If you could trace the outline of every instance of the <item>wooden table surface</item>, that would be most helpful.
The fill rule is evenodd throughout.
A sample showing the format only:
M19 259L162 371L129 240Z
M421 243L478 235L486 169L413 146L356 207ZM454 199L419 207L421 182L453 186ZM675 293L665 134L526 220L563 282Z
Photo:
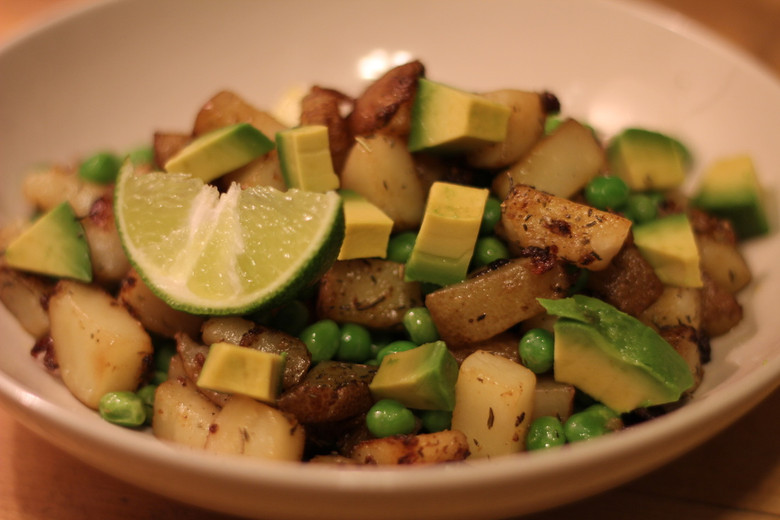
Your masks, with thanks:
M737 423L694 451L650 474L618 488L580 502L530 516L534 520L581 518L652 520L662 519L743 520L780 519L780 390L776 392ZM0 408L0 520L158 519L217 520L225 516L193 508L135 488L92 469L31 433ZM780 75L780 0L655 0L697 20L752 54ZM0 0L0 41L29 24L64 9L94 0Z

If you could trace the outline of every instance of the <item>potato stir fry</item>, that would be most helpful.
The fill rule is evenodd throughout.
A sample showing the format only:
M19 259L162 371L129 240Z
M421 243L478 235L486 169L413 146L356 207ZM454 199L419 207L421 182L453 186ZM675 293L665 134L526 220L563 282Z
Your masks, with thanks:
M150 431L163 440L221 454L345 465L442 463L546 449L605 435L674 410L698 388L710 353L710 339L730 332L744 317L738 295L752 280L738 245L768 232L756 174L748 157L728 157L707 169L695 194L682 194L680 185L696 165L686 146L671 135L635 127L605 139L585 122L567 116L554 93L509 89L474 93L427 78L423 63L414 61L391 69L356 96L315 84L300 100L299 120L286 123L229 89L216 93L197 110L192 128L154 131L149 147L127 155L102 151L84 160L37 169L25 176L23 192L38 219L7 224L0 235L0 300L34 340L31 355L77 399L114 424ZM171 175L188 167L224 197L234 189L335 192L341 197L343 220L328 232L339 239L338 257L325 259L314 282L269 304L227 315L179 305L145 272L117 225L119 176ZM724 176L743 178L740 189L755 196L740 205L719 187ZM259 133L266 148L254 147Z

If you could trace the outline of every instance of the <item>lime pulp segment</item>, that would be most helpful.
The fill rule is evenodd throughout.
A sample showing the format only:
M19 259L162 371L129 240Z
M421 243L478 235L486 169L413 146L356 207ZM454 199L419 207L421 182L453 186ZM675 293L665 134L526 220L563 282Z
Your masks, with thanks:
M322 193L294 190L284 192L268 187L241 188L235 184L224 193L198 179L185 174L159 173L136 175L130 165L125 165L116 186L117 226L130 261L151 289L174 308L200 314L239 314L271 306L294 296L297 291L317 278L336 258L344 233L343 211L340 197L334 192Z

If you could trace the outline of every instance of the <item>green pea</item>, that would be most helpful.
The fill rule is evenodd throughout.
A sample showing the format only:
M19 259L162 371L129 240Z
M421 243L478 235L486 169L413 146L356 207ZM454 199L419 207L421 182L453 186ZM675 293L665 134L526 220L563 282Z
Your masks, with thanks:
M332 359L338 350L340 343L340 328L333 320L325 319L313 323L305 328L301 333L300 338L306 345L312 357L312 362L315 363Z
M377 361L380 365L382 361L387 355L399 352L410 350L419 346L415 343L410 341L402 340L398 340L393 342L392 342L387 345L379 350L376 357Z
M626 202L630 191L626 183L618 177L612 176L600 176L591 180L586 186L584 190L584 195L587 202L596 208L601 210L621 208Z
M507 247L502 240L495 236L486 236L478 238L475 244L472 264L476 267L482 267L487 265L496 260L509 258L509 252Z
M298 336L306 326L310 317L310 313L309 309L304 303L299 300L293 300L276 310L271 320L271 326L282 331L294 336Z
M121 161L118 156L110 152L99 152L84 160L79 167L79 176L83 179L89 182L104 184L109 184L115 181L121 165Z
M550 115L545 119L544 132L545 134L549 134L558 128L562 122L562 118L558 115Z
M554 359L554 339L553 335L550 331L539 328L534 328L526 332L521 338L519 343L518 350L522 363L533 372L537 374L541 374L547 372L553 367Z
M613 411L601 403L592 405L580 412L571 415L564 424L564 432L568 442L576 442L583 441L598 437L610 432L614 429L614 424L619 420L619 416Z
M342 361L358 363L363 363L372 357L372 344L371 335L368 329L361 325L354 323L347 323L342 325L341 329L339 346L336 354L336 358Z
M114 424L129 427L137 427L143 425L146 420L147 415L144 402L136 393L129 391L115 391L103 395L99 401L98 410L101 417L105 420Z
M530 424L526 439L526 450L535 450L548 449L566 444L566 439L563 425L558 418L551 416L543 416L537 418Z
M408 334L412 342L418 345L435 341L439 339L438 331L428 309L424 307L416 307L407 310L402 318L402 323Z
M496 225L501 219L501 201L497 198L493 196L489 196L486 201L479 232L480 235L489 235L493 233Z
M384 399L377 402L370 408L366 417L366 425L371 434L379 438L395 435L399 435L408 434L414 431L416 421L413 413L401 403L392 399Z
M431 433L441 431L447 430L451 428L452 412L444 410L425 410L420 412L419 411L423 429Z
M388 242L387 254L386 259L392 261L400 263L406 263L408 260L417 238L417 233L413 231L407 231L393 235Z
M658 211L658 201L651 195L640 193L634 193L629 196L626 203L625 212L626 216L635 223L639 224L651 221L657 217Z
M153 416L154 410L154 405L155 393L157 388L157 384L149 384L140 388L136 393L137 395L143 402L146 414L146 423L149 424Z

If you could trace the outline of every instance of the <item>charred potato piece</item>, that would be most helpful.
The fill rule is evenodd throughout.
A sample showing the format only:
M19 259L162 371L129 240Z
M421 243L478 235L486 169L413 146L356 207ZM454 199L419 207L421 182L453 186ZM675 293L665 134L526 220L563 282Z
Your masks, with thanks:
M320 280L317 313L320 318L328 318L341 323L350 322L361 324L370 328L387 330L399 328L404 314L408 309L422 305L423 300L419 282L404 282L403 264L379 259L357 259L335 262Z
M176 334L176 351L181 362L180 366L186 377L202 395L218 406L223 406L230 398L230 394L216 391L205 388L198 387L197 384L202 368L209 351L209 347L198 343L185 334Z
M701 329L710 337L716 337L724 334L737 325L743 319L743 310L735 295L720 286L710 277L705 274L702 276L704 285L701 290Z
M174 309L154 294L143 281L135 270L131 270L122 282L118 296L118 300L129 309L133 314L144 326L148 330L165 337L172 338L180 332L196 338L199 334L203 318Z
M502 225L508 241L521 248L540 248L554 249L558 256L577 265L594 271L605 269L616 254L620 251L628 237L631 226L631 221L619 215L598 210L589 206L543 192L526 185L515 185L502 204Z
M287 127L266 112L258 109L233 92L225 90L219 92L206 102L197 115L193 127L192 136L198 136L216 129L239 123L250 123L272 140L274 139L276 132L283 130Z
M633 316L638 316L648 307L662 295L664 286L649 263L642 256L636 246L627 242L605 270L591 272L588 277L587 286L596 296L624 312Z
M701 260L701 268L716 284L732 293L737 293L751 282L752 275L745 259L737 246L737 237L730 222L705 213L699 210L691 209L688 213L691 224L693 228Z
M98 199L104 197L111 199L113 195L113 185L97 184L83 181L78 175L75 168L61 165L56 165L49 168L32 172L24 177L22 188L23 193L27 201L43 212L50 210L64 201L69 201L77 217L84 217L89 214L94 202Z
M103 196L94 201L87 216L80 221L83 227L89 247L91 261L95 281L105 284L115 284L122 280L131 268L130 263L124 251L116 228L114 218L113 197Z
M563 298L570 283L562 264L556 263L544 272L539 273L532 258L517 258L497 264L481 273L460 283L448 286L428 294L425 301L441 338L449 345L455 347L485 340L507 330L518 323L544 311L536 298Z
M681 326L668 327L662 328L659 333L680 355L685 360L688 365L694 380L694 385L685 392L690 394L700 385L703 375L703 361L697 336L696 330L687 326L679 325Z
M49 330L49 319L46 307L48 296L53 289L53 284L38 276L12 269L0 261L0 300L6 308L18 321L22 328L34 338L42 338Z
M346 106L351 107L354 102L351 98L336 90L313 86L301 102L301 112L300 121L301 125L325 125L328 129L328 135L333 165L336 172L341 172L346 156L354 141L347 122L346 118L342 116L342 108Z
M351 457L361 463L366 464L389 465L425 464L459 461L464 460L469 454L468 444L465 436L462 432L455 430L446 430L434 433L388 437L363 441L356 446Z
M476 342L458 346L454 346L449 349L459 364L467 357L476 351L481 350L505 357L515 362L520 363L518 347L520 339L520 335L512 331L506 331L483 341Z
M316 365L299 384L284 392L278 401L279 408L294 415L303 424L341 421L365 412L372 406L373 400L368 386L376 372L376 368L365 365L332 361L326 361Z
M355 101L353 110L347 118L350 131L353 135L360 136L370 135L379 130L390 135L407 136L409 131L412 104L416 95L418 79L424 75L425 71L423 64L419 61L414 61L392 68L369 85L365 90Z

